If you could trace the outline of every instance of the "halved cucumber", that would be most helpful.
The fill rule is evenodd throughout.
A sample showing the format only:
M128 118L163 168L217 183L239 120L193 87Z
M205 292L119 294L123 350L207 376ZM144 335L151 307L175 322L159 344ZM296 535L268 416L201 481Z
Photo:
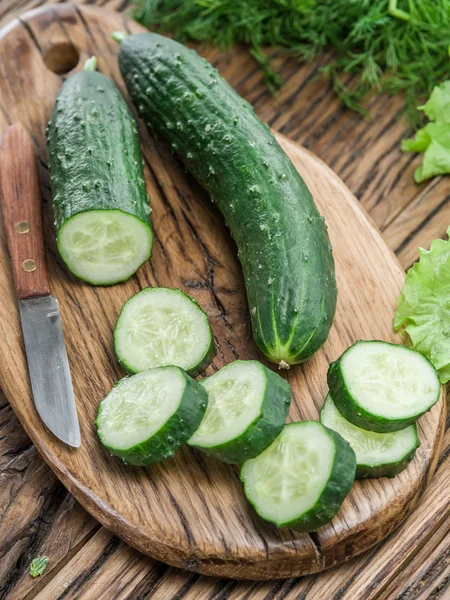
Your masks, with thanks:
M112 454L122 458L125 463L141 466L149 465L169 458L187 441L198 427L205 413L208 399L205 389L178 367L170 366L149 370L123 379L117 383L106 397L100 404L96 424L102 444L108 448Z
M273 372L257 361L245 361L237 360L223 368L212 376L205 379L200 382L208 394L208 407L200 426L188 443L225 462L239 463L257 456L271 444L284 427L291 400L291 393L289 384L277 374Z
M259 456L244 463L241 474L246 496L259 515L266 520L274 523L279 527L287 527L305 532L311 532L330 521L337 512L352 486L356 469L355 453L347 442L338 434L315 421L303 421L286 425L274 442Z
M387 477L394 477L404 469L413 458L416 450L420 445L415 423L400 431L382 434L364 430L348 422L340 413L334 403L330 394L328 394L320 414L320 420L322 424L338 433L348 442L355 452L357 464L356 479Z
M366 430L384 433L401 430L412 424L438 401L440 394L440 383L437 371L425 356L411 348L379 341L359 341L345 351L337 361L330 364L327 377L330 392L334 402L340 413L351 423Z
M114 333L115 349L119 363L131 374L160 366L173 365L179 366L193 376L197 375L210 363L216 352L216 348L207 316L195 301L178 289L160 288L147 288L129 299L124 305L118 318Z
M117 209L110 210L102 209L78 213L67 220L59 230L57 242L59 251L64 261L76 276L95 285L107 285L127 280L151 255L153 240L153 235L150 227L147 223L133 215Z
M96 58L92 57L86 62L83 70L66 79L56 99L46 133L50 176L53 198L58 249L69 270L80 278L94 285L111 285L128 279L152 254L153 237L150 218L151 210L146 188L137 126L121 93L110 79L96 71Z

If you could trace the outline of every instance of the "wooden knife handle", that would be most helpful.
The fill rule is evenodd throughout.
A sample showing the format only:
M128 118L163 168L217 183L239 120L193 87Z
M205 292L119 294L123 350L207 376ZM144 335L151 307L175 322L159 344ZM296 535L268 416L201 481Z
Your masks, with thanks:
M22 125L18 124L9 127L4 137L0 152L0 199L17 295L19 299L49 295L50 291L45 255L42 221L42 202L40 194L37 159L33 143L29 135Z

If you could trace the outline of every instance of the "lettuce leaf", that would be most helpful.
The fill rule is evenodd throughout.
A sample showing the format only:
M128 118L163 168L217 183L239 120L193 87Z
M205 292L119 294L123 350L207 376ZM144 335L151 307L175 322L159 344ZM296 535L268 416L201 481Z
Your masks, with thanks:
M402 150L413 152L424 152L423 163L416 170L414 176L415 181L419 183L433 176L450 173L450 81L446 81L434 88L427 103L420 107L431 121L426 126L418 131L414 139L410 139L402 141Z
M402 290L397 302L397 307L394 317L394 329L403 331L409 338L414 348L428 357L438 371L442 383L447 383L450 379L450 240L437 239L432 242L429 250L419 248L419 260L408 270ZM450 226L446 232L450 237Z

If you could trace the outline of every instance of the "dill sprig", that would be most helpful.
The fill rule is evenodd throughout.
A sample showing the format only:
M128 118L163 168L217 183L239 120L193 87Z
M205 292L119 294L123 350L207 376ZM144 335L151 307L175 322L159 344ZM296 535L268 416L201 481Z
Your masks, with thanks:
M172 33L180 41L192 40L211 43L225 50L234 44L246 44L260 65L269 88L273 91L281 85L282 79L271 67L271 57L262 48L286 52L302 61L310 60L323 50L334 49L336 57L322 71L332 79L334 90L350 108L363 112L362 101L369 92L375 90L393 94L404 93L407 113L413 125L419 125L423 119L415 107L429 96L434 86L449 76L450 16L450 2L446 0L132 0L136 6L135 18L151 29ZM350 88L343 83L345 73L358 73L357 82Z

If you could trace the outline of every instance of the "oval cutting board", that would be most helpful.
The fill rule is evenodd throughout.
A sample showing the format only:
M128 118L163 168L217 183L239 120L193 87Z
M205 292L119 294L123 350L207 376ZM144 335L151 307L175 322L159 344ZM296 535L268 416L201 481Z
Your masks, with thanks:
M234 245L221 217L205 195L163 145L154 140L140 121L139 125L146 164L147 187L152 201L155 242L153 258L129 282L109 288L96 288L79 282L65 270L56 250L45 154L44 130L64 72L78 68L90 54L97 54L100 71L112 77L126 95L115 58L119 49L109 36L115 30L140 31L140 27L119 15L92 8L60 5L33 11L8 25L0 34L0 134L10 123L21 121L33 136L38 150L44 202L45 233L52 291L59 299L81 428L82 446L75 451L58 442L41 424L32 402L9 261L1 223L0 270L0 382L19 419L49 465L82 505L107 527L140 551L176 566L218 576L260 579L290 577L322 570L368 549L389 533L414 506L435 469L442 439L445 410L443 398L419 423L421 445L412 464L396 478L357 482L333 522L310 535L277 529L259 518L246 503L236 467L225 465L186 447L170 460L147 469L126 467L110 456L99 444L93 423L99 403L115 381L124 375L116 364L113 348L113 328L121 306L132 294L149 285L179 287L196 298L209 315L219 351L207 374L238 357L261 359L252 341L243 282ZM405 275L347 188L320 160L280 135L278 139L305 179L328 224L336 261L339 295L336 318L327 343L309 362L283 373L292 386L294 399L289 420L316 419L327 390L326 373L329 362L357 339L377 338L399 342L391 327L395 302Z

